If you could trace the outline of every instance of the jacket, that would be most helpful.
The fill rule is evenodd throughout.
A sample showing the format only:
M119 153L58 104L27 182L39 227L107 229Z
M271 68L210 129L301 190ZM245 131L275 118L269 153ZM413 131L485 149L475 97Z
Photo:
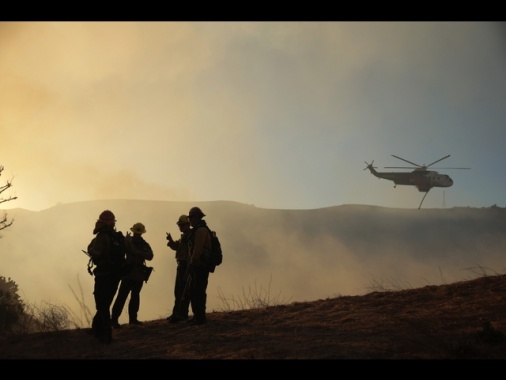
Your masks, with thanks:
M96 236L95 237L88 246L88 251L96 267L93 272L96 275L118 274L120 272L125 260L125 239L122 233L115 230L114 226L97 221L93 232Z
M194 266L205 266L209 265L204 261L204 253L210 251L211 247L211 235L208 228L205 220L201 220L198 225L191 229L188 246L189 248L190 265Z
M132 269L121 278L139 281L143 281L145 279L142 269L145 265L145 261L151 261L154 256L151 246L139 235L127 235L125 239L127 248L126 259L127 266Z
M181 238L177 240L172 242L168 242L167 245L170 248L175 251L175 257L178 264L182 262L184 262L188 261L189 254L188 251L188 241L189 237L191 230L190 232L181 234Z

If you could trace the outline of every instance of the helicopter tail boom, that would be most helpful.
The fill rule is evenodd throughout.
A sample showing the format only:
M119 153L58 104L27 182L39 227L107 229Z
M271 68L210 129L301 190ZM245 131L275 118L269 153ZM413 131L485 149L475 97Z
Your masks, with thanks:
M376 171L372 160L371 165L365 162L367 166L364 170L368 169L372 174L378 178L393 181L397 185L411 185L414 183L410 182L410 173L386 172L378 172Z

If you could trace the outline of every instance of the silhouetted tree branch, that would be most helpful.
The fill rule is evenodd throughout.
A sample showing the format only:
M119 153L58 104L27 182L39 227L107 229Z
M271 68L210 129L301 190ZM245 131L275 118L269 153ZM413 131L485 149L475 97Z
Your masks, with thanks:
M7 213L4 213L3 217L0 220L0 231L5 229L12 225L14 221L14 219L9 220L7 217ZM8 180L4 185L0 186L0 194L1 194L12 186L12 180ZM11 201L17 199L17 197L10 196L6 198L0 196L0 204L6 202ZM0 165L0 176L1 176L4 169L4 167ZM1 239L2 235L0 235Z

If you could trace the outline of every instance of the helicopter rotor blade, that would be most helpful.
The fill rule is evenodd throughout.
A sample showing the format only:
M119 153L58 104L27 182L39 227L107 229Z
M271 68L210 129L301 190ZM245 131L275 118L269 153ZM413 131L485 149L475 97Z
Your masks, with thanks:
M445 156L435 161L428 165L419 165L407 160L395 155L391 155L394 157L401 160L411 164L415 166L416 167L383 167L385 168L406 169L414 169L419 168L423 170L427 170L428 168L436 163L441 161L451 156L449 155ZM435 169L469 169L471 168L461 167L453 167L443 168L439 167L441 168L432 168Z
M435 168L432 169L436 169L441 170L452 169L470 169L472 168L464 167L448 167L444 168L439 167Z
M448 155L444 157L436 161L435 161L432 163L428 165L425 166L428 167L438 162L442 161L442 160L447 158L451 156L449 155Z
M459 168L453 167L447 167L445 168L439 167L435 168L430 168L436 170L455 169L470 169L472 168L458 167ZM386 168L404 169L415 169L417 168L411 167L383 167ZM424 168L423 166L420 168Z
M395 155L391 155L394 157L401 160L411 164L417 167L421 167L423 166L414 163L402 158Z

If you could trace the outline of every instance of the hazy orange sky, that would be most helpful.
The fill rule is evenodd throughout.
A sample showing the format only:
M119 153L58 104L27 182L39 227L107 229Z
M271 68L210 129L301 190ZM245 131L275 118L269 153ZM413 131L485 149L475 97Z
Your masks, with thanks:
M432 190L424 201L424 207L436 207L504 205L506 142L506 29L503 23L479 22L0 22L0 164L6 167L1 179L13 179L12 194L19 199L1 205L6 208L46 209L59 203L103 199L129 199L182 201L230 200L274 209L311 209L343 204L363 204L416 209L423 195L413 187L394 187L392 182L373 177L365 168L364 161L373 162L382 171L384 166L406 166L392 154L421 165L452 155L435 167L471 167L471 170L442 170L456 181L452 188Z

